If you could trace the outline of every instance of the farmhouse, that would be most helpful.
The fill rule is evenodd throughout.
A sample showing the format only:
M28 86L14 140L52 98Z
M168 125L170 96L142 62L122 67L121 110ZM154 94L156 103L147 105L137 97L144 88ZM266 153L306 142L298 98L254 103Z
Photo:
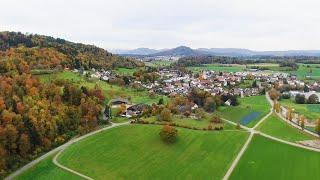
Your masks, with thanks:
M138 116L142 114L142 113L152 107L146 104L141 104L143 103L139 104L133 105L128 108L127 107L126 113L126 117Z

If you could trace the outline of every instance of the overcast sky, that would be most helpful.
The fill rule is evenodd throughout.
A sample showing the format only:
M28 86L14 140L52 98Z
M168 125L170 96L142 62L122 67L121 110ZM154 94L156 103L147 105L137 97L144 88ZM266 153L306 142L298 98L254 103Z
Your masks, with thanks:
M0 31L17 31L49 35L73 41L92 44L108 49L130 49L139 47L160 48L169 48L184 45L196 48L202 47L245 48L256 50L320 49L320 0L193 0L45 0L2 0L0 8Z

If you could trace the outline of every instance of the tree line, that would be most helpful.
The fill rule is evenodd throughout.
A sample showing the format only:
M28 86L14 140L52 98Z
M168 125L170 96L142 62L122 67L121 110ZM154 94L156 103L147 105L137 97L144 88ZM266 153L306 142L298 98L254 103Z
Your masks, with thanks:
M183 57L178 60L175 64L172 65L177 66L200 66L204 64L211 64L215 63L224 64L244 64L266 63L277 63L281 65L279 66L286 67L290 67L294 69L298 67L296 63L301 63L310 64L319 63L320 58L319 57L307 56L289 56L291 57L283 56L284 57L278 56L262 56L244 57L240 57L220 56L193 56L189 57Z
M38 78L31 75L28 64L23 61L13 61L9 72L0 74L0 179L9 173L43 153L65 142L69 139L77 134L83 134L96 129L100 122L99 118L101 115L104 98L103 92L98 86L91 89L74 85L70 82L65 80L56 80L49 83L41 83ZM0 67L1 72L8 71L2 68Z

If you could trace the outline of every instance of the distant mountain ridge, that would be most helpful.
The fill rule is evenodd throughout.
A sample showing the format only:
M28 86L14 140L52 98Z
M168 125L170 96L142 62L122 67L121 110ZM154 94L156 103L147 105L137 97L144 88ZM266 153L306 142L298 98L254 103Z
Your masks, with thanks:
M112 51L113 53L118 54L124 54L139 55L147 55L156 53L161 51L162 50L158 50L147 48L136 48L138 49L129 50L117 49Z
M122 55L126 55L130 56L131 55L148 57L171 56L178 56L182 57L191 56L203 56L207 55L220 56L243 57L256 56L313 56L320 57L320 50L297 50L275 51L255 51L247 49L235 48L203 48L193 49L189 47L185 46L180 46L175 48L159 50L147 48L141 48L130 50L114 50L113 53Z

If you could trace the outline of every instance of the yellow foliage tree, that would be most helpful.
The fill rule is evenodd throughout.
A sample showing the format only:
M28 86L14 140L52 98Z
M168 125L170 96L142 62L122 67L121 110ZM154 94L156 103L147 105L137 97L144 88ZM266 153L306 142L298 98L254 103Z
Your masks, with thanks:
M305 118L302 114L299 119L299 123L302 129L304 129L305 125Z

